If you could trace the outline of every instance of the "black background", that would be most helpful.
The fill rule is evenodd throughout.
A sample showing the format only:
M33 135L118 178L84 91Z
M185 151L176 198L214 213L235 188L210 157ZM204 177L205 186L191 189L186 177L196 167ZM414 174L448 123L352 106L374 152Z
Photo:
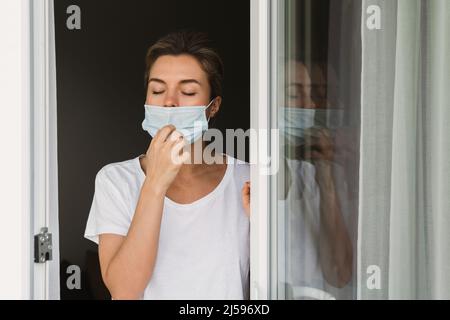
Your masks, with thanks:
M58 151L61 289L61 299L110 299L109 294L101 282L96 245L83 238L84 231L94 192L94 181L97 172L106 164L127 160L146 152L150 142L149 135L140 128L144 115L145 88L144 83L144 59L148 47L161 37L172 31L187 29L207 32L224 61L225 67L224 100L220 113L213 125L219 129L236 128L248 129L250 125L250 1L210 0L119 1L97 0L57 0L55 5L58 119ZM66 271L67 265L79 265L82 271L81 290L68 290L66 284L67 276ZM81 30L67 30L66 21L69 16L66 12L69 5L78 5L81 9Z

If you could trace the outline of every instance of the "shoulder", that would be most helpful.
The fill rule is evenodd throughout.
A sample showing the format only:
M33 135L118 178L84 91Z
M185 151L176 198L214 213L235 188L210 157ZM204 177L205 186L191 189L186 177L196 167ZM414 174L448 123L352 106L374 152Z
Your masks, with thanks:
M96 183L105 183L120 184L121 182L128 181L131 179L135 178L137 174L136 165L137 157L129 160L118 162L111 163L104 166L97 172L96 177Z
M95 191L86 227L85 234L86 238L93 241L98 244L100 234L110 233L125 236L129 228L134 210L131 199L132 181L136 178L138 171L133 169L136 164L132 161L139 161L137 158L120 162L111 163L102 167L95 176Z

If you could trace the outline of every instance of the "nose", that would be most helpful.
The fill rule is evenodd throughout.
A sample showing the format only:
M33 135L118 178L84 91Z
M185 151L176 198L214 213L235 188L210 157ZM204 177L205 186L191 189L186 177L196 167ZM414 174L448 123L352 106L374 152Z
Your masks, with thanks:
M176 92L170 92L168 91L164 101L164 107L177 107L179 104L178 99L175 93Z

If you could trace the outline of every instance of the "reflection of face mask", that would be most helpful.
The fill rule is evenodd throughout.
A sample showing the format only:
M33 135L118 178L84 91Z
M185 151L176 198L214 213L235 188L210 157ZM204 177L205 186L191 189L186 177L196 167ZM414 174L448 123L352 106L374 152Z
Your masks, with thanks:
M315 124L315 109L295 108L280 108L281 114L279 118L279 127L281 131L288 140L292 143L297 144L301 144L304 138L305 134L305 130L314 126Z
M145 119L142 124L142 128L147 131L153 138L159 130L165 126L172 125L182 134L189 144L192 144L200 138L204 132L208 130L208 123L209 119L206 118L206 110L210 107L214 100L207 106L170 107L164 107L149 105L145 105Z
M301 145L304 141L305 135L305 131L313 127L318 127L327 128L332 130L343 126L344 120L344 110L336 109L317 109L295 108L288 107L284 108L280 108L279 127L281 131L290 143L296 145Z

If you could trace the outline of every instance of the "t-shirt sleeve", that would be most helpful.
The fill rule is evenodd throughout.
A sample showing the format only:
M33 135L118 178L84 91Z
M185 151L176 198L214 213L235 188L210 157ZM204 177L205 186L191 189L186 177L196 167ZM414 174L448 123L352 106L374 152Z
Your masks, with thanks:
M114 181L114 178L108 174L104 167L96 176L95 183L95 190L91 207L85 231L84 237L98 244L100 234L114 234L123 236L127 235L130 223L130 219L125 199L123 195L120 191L120 181Z

